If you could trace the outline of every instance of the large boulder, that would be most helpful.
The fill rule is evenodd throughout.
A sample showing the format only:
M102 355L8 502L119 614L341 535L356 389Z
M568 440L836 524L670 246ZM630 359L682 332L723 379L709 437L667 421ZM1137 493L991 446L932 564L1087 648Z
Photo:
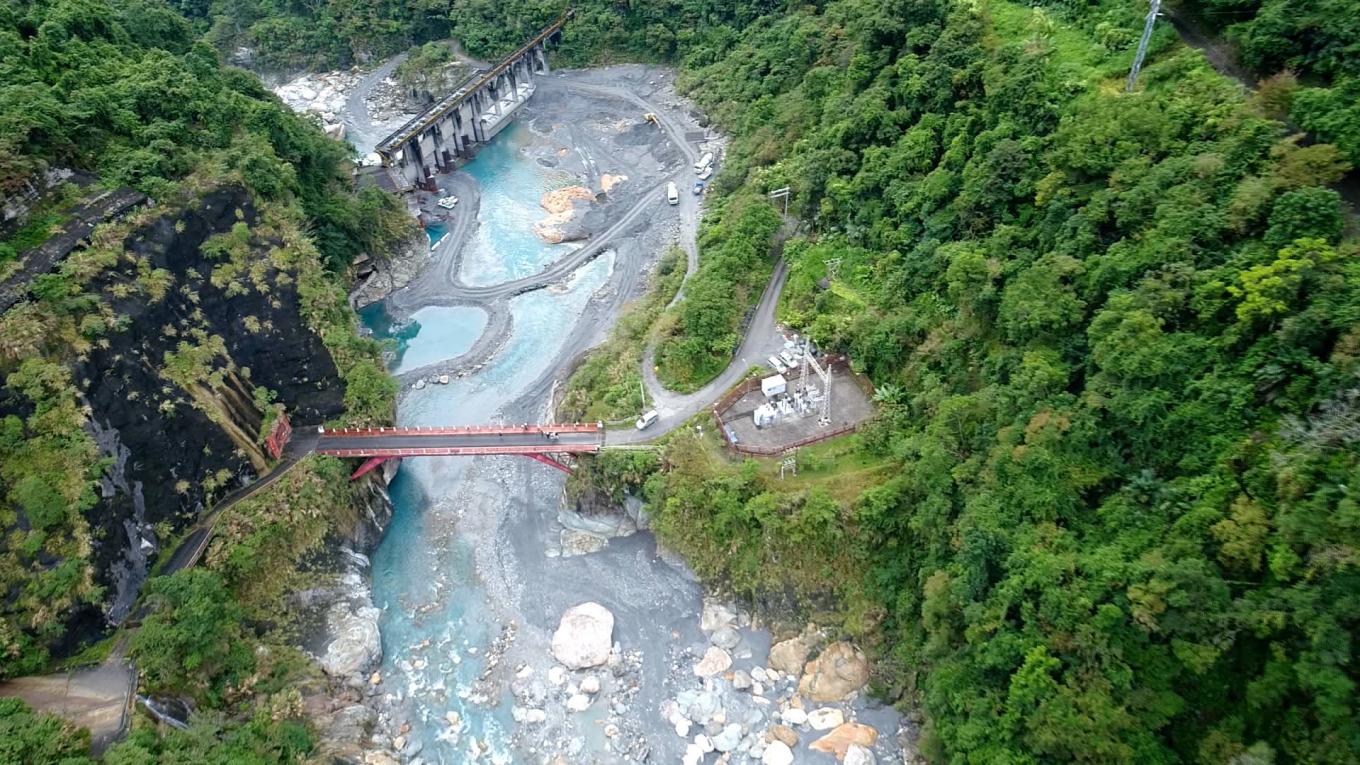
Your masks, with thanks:
M810 643L805 636L800 635L796 637L776 643L771 647L769 658L769 666L786 674L797 676L803 669L810 652Z
M813 661L807 664L798 687L799 693L815 701L824 702L844 700L865 686L869 678L868 662L862 653L846 642L838 642L830 645Z
M608 660L612 642L614 618L611 612L603 606L594 602L587 602L568 609L563 615L551 641L552 654L560 663L571 669L582 669L602 665Z
M813 750L832 754L839 760L844 760L850 745L857 745L867 748L872 747L877 738L877 731L870 726L858 723L848 722L837 727L829 733L810 744L809 748Z
M780 741L774 741L767 746L763 753L761 760L762 765L791 765L794 761L794 756L792 751L789 746Z
M700 677L711 677L723 673L732 666L732 658L728 652L716 646L709 646L701 660L694 667L694 673Z
M330 609L327 619L329 633L335 637L328 643L319 662L324 671L336 679L362 681L367 679L367 674L381 658L381 637L378 624L381 611L367 603L354 608L347 601L335 605Z

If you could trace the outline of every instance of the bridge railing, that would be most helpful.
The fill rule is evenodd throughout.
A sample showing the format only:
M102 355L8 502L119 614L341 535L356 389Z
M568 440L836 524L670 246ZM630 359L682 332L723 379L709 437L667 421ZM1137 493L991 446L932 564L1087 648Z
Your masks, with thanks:
M604 424L596 423L501 424L462 426L426 426L359 428L338 428L328 429L322 426L317 429L320 436L369 437L383 437L409 435L447 436L489 434L574 433L604 433Z
M564 27L566 22L574 15L574 9L568 8L556 21L549 25L530 41L502 60L499 64L426 109L379 143L375 149L386 161L390 160L390 153L443 117L451 109L460 103L470 94L477 91L503 73L516 61Z
M503 446L397 447L354 448L330 448L320 447L316 449L317 454L346 458L437 456L512 455L524 455L548 453L596 453L602 449L603 444L541 444L518 446L511 445Z

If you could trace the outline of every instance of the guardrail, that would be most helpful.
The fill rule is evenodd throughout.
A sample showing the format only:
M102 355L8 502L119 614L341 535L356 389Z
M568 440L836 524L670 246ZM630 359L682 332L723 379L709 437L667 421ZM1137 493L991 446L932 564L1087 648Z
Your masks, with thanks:
M544 443L546 444L524 446L406 447L366 449L356 448L318 448L317 453L335 457L350 458L438 456L507 455L526 455L548 453L596 453L602 449L603 444L576 444Z
M317 433L322 436L347 437L386 437L408 435L448 436L490 434L543 433L595 433L604 431L604 423L566 423L560 424L537 424L480 425L466 426L428 426L328 429L319 427Z

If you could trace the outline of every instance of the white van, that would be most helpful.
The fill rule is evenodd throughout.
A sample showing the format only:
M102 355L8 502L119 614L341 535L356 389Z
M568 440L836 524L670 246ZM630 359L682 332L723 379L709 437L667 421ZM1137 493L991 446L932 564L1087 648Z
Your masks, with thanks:
M706 170L710 168L714 160L714 156L712 152L706 152L694 165L694 170L697 174L701 174Z
M650 410L637 419L635 425L638 430L644 430L659 419L659 413L655 410Z
M667 197L670 205L677 205L679 200L678 188L674 182L669 182L667 186Z

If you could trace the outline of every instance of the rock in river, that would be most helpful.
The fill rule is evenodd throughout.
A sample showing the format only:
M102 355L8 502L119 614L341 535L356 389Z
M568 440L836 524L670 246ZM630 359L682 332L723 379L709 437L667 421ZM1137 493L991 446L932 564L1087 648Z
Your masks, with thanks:
M847 749L843 762L844 765L877 765L876 757L871 750L858 744L850 744Z
M842 724L823 737L813 742L809 748L813 750L833 754L839 759L843 760L850 746L857 745L868 748L872 746L877 738L877 731L869 726L852 722Z
M710 638L712 644L729 651L735 649L740 642L740 635L736 630L729 626L724 626L713 632Z
M810 650L809 641L801 635L793 638L776 643L771 648L769 656L769 666L786 674L796 675L802 671Z
M552 654L557 660L570 669L582 669L602 665L608 660L612 643L614 617L610 611L598 603L587 602L568 609L563 615L551 643Z
M794 761L794 756L792 751L789 746L779 741L775 741L766 748L761 759L762 765L791 765Z
M837 701L845 699L863 687L869 679L869 670L867 661L863 654L846 642L838 642L830 645L813 661L807 664L798 688L800 694L820 702Z
M694 667L694 673L701 677L709 677L723 673L732 666L732 658L726 651L715 646L709 646L703 657Z
M572 557L594 553L604 549L608 544L608 539L591 533L569 529L563 529L560 534L560 545L562 557Z
M797 746L799 739L797 732L787 725L776 724L767 729L766 736L768 741L778 741L783 743L789 747Z
M806 714L804 720L815 730L829 730L844 723L844 716L841 710L833 708L820 708Z
M381 657L381 640L378 623L380 611L373 606L365 604L353 609L346 602L334 605L328 615L328 628L334 637L326 647L325 653L320 659L321 667L333 677L344 679L358 678L362 681L367 679L366 673Z

